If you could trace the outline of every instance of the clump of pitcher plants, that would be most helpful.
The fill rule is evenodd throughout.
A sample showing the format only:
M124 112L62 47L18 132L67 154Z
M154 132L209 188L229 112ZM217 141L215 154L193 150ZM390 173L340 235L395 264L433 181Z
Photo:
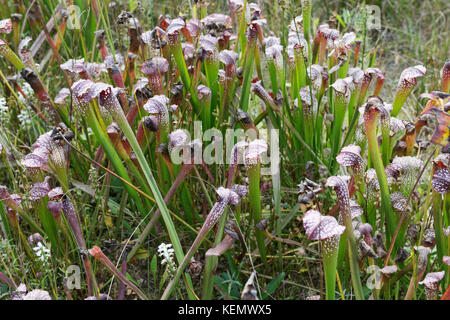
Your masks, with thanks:
M83 30L69 28L66 3L60 3L50 15L36 0L28 10L22 5L7 5L0 15L0 180L0 259L10 259L21 267L0 262L0 281L6 285L11 299L209 299L265 299L286 289L301 290L299 295L316 299L449 299L450 211L450 61L442 61L441 73L434 76L425 64L411 65L392 78L376 59L376 51L367 49L366 33L338 22L317 23L315 16L316 0L301 0L299 9L288 13L286 1L274 4L274 12L282 11L279 28L270 29L268 7L242 0L229 0L227 11L214 13L211 1L193 1L168 11L182 10L183 16L160 15L151 21L137 9L116 11L134 5L93 0L83 4ZM81 290L69 290L69 275L59 272L73 265L82 267ZM37 258L32 248L45 244L49 255L44 264ZM21 125L19 115L25 110L33 115L29 126ZM48 287L30 290L25 287L23 277ZM429 85L431 75L439 79L438 87ZM368 285L374 269L376 273L376 286ZM309 274L308 284L303 275L306 261ZM394 90L386 90L392 79L395 83Z

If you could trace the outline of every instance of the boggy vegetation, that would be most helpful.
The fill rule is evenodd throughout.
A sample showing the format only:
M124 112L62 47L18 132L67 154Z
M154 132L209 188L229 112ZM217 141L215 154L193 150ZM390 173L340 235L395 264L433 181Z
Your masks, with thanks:
M178 16L160 15L150 26L141 22L135 5L101 1L68 1L54 5L57 1L7 1L0 22L0 158L2 162L0 196L0 292L2 299L359 299L450 299L450 217L449 213L450 165L449 129L450 123L450 62L442 61L439 87L426 92L422 81L427 72L427 65L412 65L397 75L398 84L392 98L383 92L386 75L378 66L376 50L367 50L365 32L342 32L342 23L319 23L314 17L314 0L302 0L294 17L272 32L259 5L242 0L229 0L226 12L212 13L208 1L193 1L188 14ZM223 151L225 131L241 129L254 132L233 141L230 156L220 163L204 158L194 160L195 150L205 150L205 144L195 136L195 121L200 121L203 131L215 129L209 142L216 152ZM413 121L402 120L402 110L413 95L421 105ZM89 14L79 16L83 29L77 29L72 19L75 6ZM187 155L182 163L173 159L180 148ZM264 171L269 154L272 168L271 175ZM124 41L128 44L128 51L117 50ZM369 17L362 15L363 26Z

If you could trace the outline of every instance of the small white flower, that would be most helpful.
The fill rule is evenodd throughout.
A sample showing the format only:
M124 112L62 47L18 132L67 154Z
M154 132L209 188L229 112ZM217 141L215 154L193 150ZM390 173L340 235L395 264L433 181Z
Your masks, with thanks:
M26 82L22 82L24 83L20 83L21 88L24 93L28 98L29 100L34 94L34 92L30 85ZM23 94L19 94L18 96L20 101L25 104L27 103L26 99L21 95Z
M6 98L2 97L0 97L0 110L4 110L7 109Z
M169 275L173 276L175 271L176 271L176 265L174 261L173 262L174 254L174 249L172 248L172 244L169 244L161 243L158 248L158 252L160 257L164 257L161 261L161 265L167 265L167 270L169 274Z
M0 121L6 121L8 112L8 108L6 100L6 98L2 97L0 97Z
M40 242L38 242L37 246L32 249L34 250L36 255L39 259L41 261L44 263L47 263L49 258L51 257L50 250L44 245Z
M24 109L19 112L21 113L17 116L22 126L26 128L31 128L32 124L32 117L29 112L29 111Z

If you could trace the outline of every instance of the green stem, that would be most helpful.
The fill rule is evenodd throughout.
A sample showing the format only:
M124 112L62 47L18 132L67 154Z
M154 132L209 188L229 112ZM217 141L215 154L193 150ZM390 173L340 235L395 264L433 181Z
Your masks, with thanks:
M358 255L358 251L355 237L354 236L351 216L349 211L343 215L344 224L346 228L347 241L348 245L347 249L348 251L349 261L351 276L353 287L355 293L356 299L360 300L364 300L364 294L362 288L359 269Z
M389 120L389 124L381 129L382 135L381 147L382 149L382 155L383 165L386 166L388 165L391 158L391 153L393 144L390 135L390 122Z
M171 47L171 49L175 62L177 66L183 83L185 88L189 91L191 95L190 99L195 112L198 114L201 112L197 97L196 95L195 88L193 88L187 67L184 57L180 40L176 44Z
M241 97L239 107L241 109L244 111L247 111L249 102L250 89L251 85L251 77L253 73L253 65L255 53L256 43L256 38L248 40L247 48L244 65L244 70L242 84Z
M277 74L276 67L273 59L267 59L267 65L269 73L271 86L272 90L272 94L273 93L275 97L279 89L278 86Z
M389 189L385 172L382 159L379 150L378 143L376 135L376 123L378 118L378 114L374 119L366 120L366 127L368 142L369 151L372 163L377 174L377 178L380 186L381 196L381 209L385 216L387 228L386 232L387 236L388 242L390 242L394 234L396 225L395 220L395 215L393 211L389 193Z
M218 261L218 256L207 256L206 259L205 265L203 289L202 296L202 300L208 300L212 299L212 297L214 286L214 272L217 267ZM224 213L220 221L219 226L214 243L214 246L216 246L221 242L223 237L225 224L227 220L227 209L225 209Z
M159 209L160 209L162 216L168 230L170 238L178 260L182 262L183 253L181 245L174 225L162 196L159 190L150 168L131 128L122 110L120 110L114 114L116 120L130 144L143 171L146 179L154 196Z
M95 117L94 111L88 106L88 114L86 118L87 122L89 126L93 131L95 135L99 141L103 149L114 167L122 178L131 183L131 180L125 167L124 167L120 158L106 133L102 130L101 130L100 126ZM124 183L123 186L134 200L139 211L143 214L147 212L142 205L142 202L137 192L132 188L128 184Z
M332 140L332 149L331 164L332 162L331 170L333 174L336 164L336 156L340 150L341 142L342 131L342 127L345 117L346 110L346 106L345 97L340 94L335 94L334 105L334 118L331 138Z
M218 98L219 88L218 81L219 63L215 61L205 61L205 68L208 84L208 86L211 90L211 102L209 111L207 113L208 117L207 122L202 125L206 125L206 129L210 129L213 124L211 120L211 114L216 108L218 102Z
M353 139L354 133L355 135L358 120L360 113L358 109L359 108L355 108L353 114L351 121L351 122L347 131L347 133L344 139L342 146L345 146L349 144Z
M399 113L401 109L409 95L412 90L412 88L408 90L400 88L398 88L393 101L391 115L395 118Z
M330 244L330 247L335 248L330 251L332 252L327 252L325 248L328 247L322 242L329 241L340 241L336 238L332 239L326 239L321 242L324 253L323 254L323 258L325 278L326 296L326 300L335 300L336 277L336 273L338 253L338 247L334 243Z
M433 196L432 194L433 199L432 210L434 224L437 252L440 263L442 260L443 256L445 256L447 251L446 244L443 232L443 223L442 197L439 193L433 191Z
M264 232L255 226L262 220L261 206L260 183L260 163L257 164L250 166L247 170L249 181L249 192L248 196L250 204L250 211L253 219L255 232L257 243L261 257L262 262L267 266L266 249L264 242Z
M303 22L303 28L304 36L308 43L309 43L310 36L311 32L311 20L312 4L312 0L303 0L302 3L302 15L303 19L302 24Z

